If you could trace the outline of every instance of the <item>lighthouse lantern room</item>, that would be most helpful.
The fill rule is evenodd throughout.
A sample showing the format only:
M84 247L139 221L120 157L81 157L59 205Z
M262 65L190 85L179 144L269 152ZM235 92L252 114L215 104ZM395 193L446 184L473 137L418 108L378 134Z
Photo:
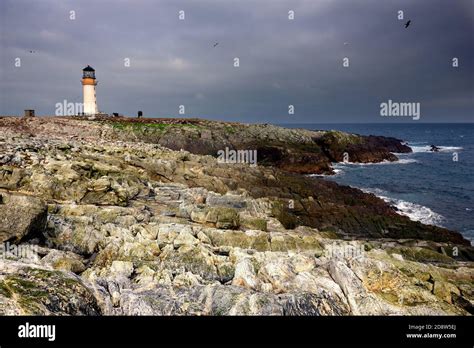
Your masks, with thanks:
M96 88L97 82L95 76L95 70L89 65L83 69L83 76L82 80L83 90L83 110L84 114L89 115L94 115L98 114L97 100L96 95Z

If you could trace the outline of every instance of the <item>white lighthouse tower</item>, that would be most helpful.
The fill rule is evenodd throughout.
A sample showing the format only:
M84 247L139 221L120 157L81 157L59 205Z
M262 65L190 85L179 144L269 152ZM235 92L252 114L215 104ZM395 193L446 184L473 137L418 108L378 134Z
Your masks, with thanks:
M89 65L83 69L83 76L82 80L83 90L83 110L84 114L89 115L94 115L98 114L98 110L96 94L96 88L97 82L95 76L95 70Z

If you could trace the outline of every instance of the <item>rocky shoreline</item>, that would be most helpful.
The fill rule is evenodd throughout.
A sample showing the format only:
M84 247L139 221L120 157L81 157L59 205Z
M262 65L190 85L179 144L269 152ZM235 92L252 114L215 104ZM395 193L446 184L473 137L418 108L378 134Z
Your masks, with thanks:
M192 119L58 118L30 118L0 117L0 242L33 251L27 258L12 251L0 259L0 314L109 315L341 315L410 314L431 315L446 314L467 315L473 313L473 248L459 233L409 220L376 196L318 178L308 178L304 173L332 173L332 163L342 161L345 152L352 162L373 162L398 160L393 153L410 152L410 148L397 139L373 136L367 137L335 131L313 131L283 128L270 125L249 125ZM219 163L214 155L225 147L258 150L258 165Z

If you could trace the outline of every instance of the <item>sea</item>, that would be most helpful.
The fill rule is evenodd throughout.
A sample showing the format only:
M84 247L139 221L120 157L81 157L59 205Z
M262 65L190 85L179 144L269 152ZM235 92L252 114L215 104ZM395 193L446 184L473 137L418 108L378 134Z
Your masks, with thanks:
M466 238L474 242L474 123L428 124L422 123L396 124L280 124L280 126L316 130L339 130L364 135L380 135L398 138L412 148L413 154L396 154L400 161L371 164L341 163L333 164L336 174L323 177L328 180L358 188L364 191L373 193L397 208L399 212L414 220L433 225L444 227L461 232ZM439 152L430 152L430 144L440 148Z

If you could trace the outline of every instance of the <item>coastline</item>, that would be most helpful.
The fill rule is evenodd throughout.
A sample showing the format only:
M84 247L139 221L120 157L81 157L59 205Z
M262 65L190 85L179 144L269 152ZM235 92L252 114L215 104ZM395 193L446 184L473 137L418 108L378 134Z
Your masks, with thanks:
M359 125L351 125L362 132L372 132L377 128L383 135L390 134L396 136L404 132L408 138L407 144L414 150L409 154L395 154L400 160L396 162L371 164L343 163L333 165L337 173L326 178L333 181L353 187L368 189L400 209L416 220L458 230L472 242L474 236L472 228L474 221L471 213L472 209L473 186L469 180L469 168L472 164L472 128L449 124L444 127L435 125L419 126L414 128L409 125L400 125L394 130L390 127L375 126L371 124L367 126ZM430 144L437 144L438 151L432 152ZM394 181L393 187L389 184ZM386 167L391 164L395 166Z
M326 180L306 177L303 173L316 168L322 173L329 173L328 160L342 158L344 151L359 161L391 160L395 149L408 151L407 147L394 138L358 136L341 132L316 132L286 129L269 125L247 125L200 120L168 119L136 121L110 118L94 120L68 118L32 119L0 118L0 193L3 216L0 227L2 240L33 252L32 258L9 251L9 256L1 260L0 287L1 314L112 315L311 315L429 315L442 314L469 315L472 311L469 279L473 277L474 250L458 232L417 222L399 214L385 202L374 195ZM222 145L234 149L252 149L263 155L256 166L243 163L220 163L215 155Z

